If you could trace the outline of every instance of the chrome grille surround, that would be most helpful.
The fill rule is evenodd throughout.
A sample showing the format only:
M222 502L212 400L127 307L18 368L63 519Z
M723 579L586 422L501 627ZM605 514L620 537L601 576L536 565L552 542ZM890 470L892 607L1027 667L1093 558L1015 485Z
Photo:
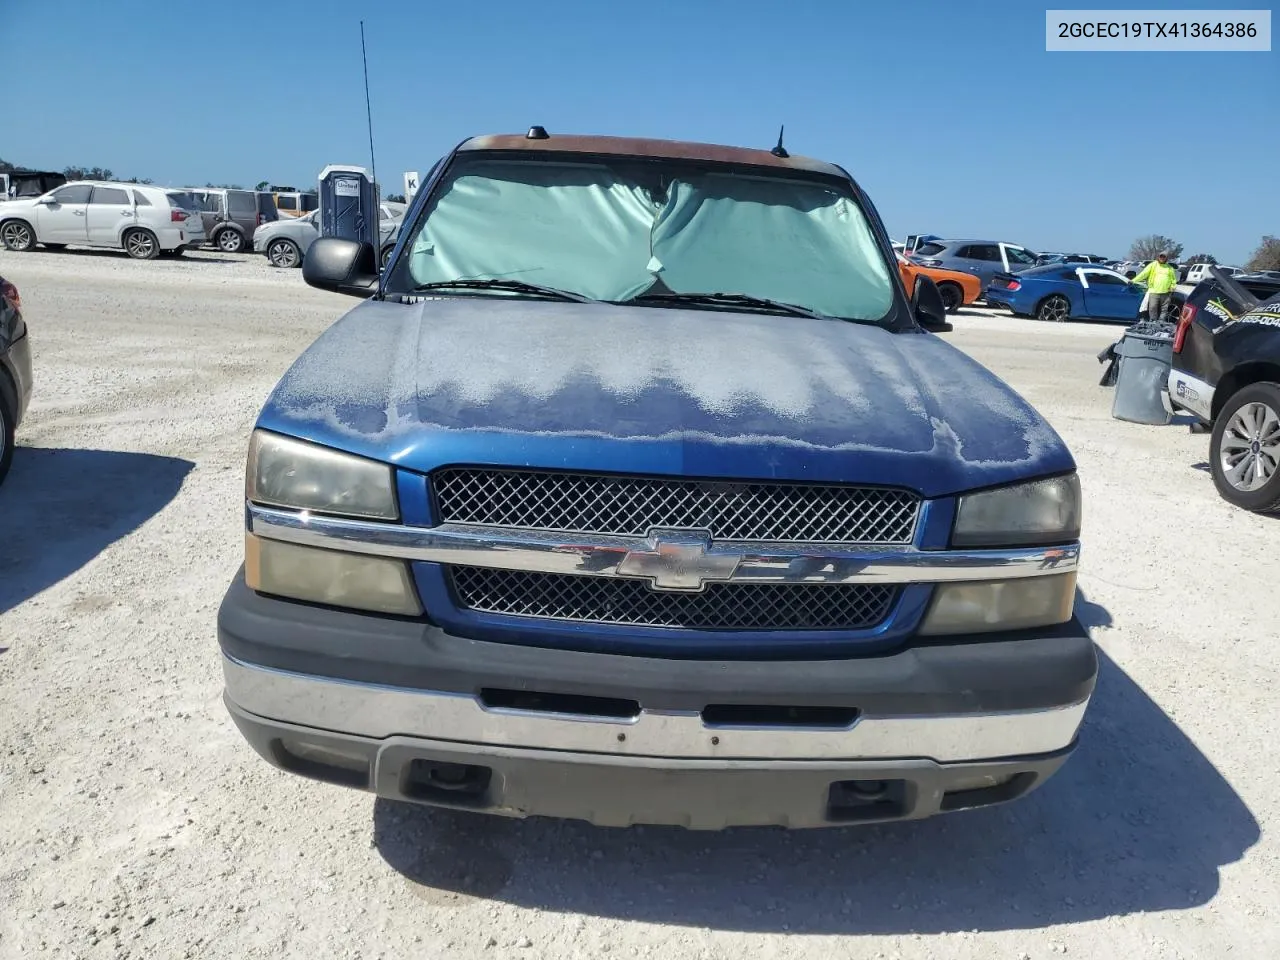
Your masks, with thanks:
M489 468L448 467L430 475L438 522L496 526L622 536L646 536L656 527L706 530L713 541L906 545L913 541L922 501L917 494L903 489L758 481L689 480Z
M447 569L451 588L459 607L484 613L564 621L686 629L760 631L863 630L877 626L888 616L900 592L897 586L887 584L755 583L709 583L698 592L655 591L644 580L533 572L453 565Z

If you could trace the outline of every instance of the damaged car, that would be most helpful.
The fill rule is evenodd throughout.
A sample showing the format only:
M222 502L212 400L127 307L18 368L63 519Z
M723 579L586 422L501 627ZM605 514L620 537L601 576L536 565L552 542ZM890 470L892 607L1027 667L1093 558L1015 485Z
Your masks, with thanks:
M1167 392L1173 409L1193 413L1202 428L1210 432L1210 468L1217 491L1227 501L1246 510L1267 513L1280 512L1280 281L1259 277L1235 277L1215 265L1186 299L1174 336Z
M556 135L534 126L528 133L472 137L436 165L409 209L385 269L373 245L335 237L315 239L302 264L307 283L360 300L297 359L271 393L247 442L244 559L217 614L227 708L243 736L265 760L285 771L403 801L516 817L543 815L614 825L819 827L918 818L1014 800L1043 785L1073 753L1098 672L1096 649L1074 610L1083 508L1074 458L1050 424L1006 383L933 332L948 325L942 298L926 274L906 294L880 214L843 168L786 151L630 138Z

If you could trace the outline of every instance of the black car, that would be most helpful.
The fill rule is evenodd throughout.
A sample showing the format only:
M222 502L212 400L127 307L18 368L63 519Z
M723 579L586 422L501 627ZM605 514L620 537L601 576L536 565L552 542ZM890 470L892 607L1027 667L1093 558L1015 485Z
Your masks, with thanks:
M1209 278L1199 283L1188 297L1175 333L1168 389L1172 406L1193 413L1204 427L1212 427L1209 462L1216 487L1223 498L1239 507L1258 512L1280 512L1280 279L1233 277L1214 267Z
M15 441L15 433L29 402L32 386L32 370L29 340L21 311L21 301L17 288L0 276L0 483L4 480L12 460Z

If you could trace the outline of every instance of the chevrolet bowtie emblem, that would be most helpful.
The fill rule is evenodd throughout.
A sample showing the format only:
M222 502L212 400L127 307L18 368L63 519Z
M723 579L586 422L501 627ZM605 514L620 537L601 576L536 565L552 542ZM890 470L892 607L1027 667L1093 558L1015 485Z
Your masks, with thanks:
M740 564L742 557L738 554L711 550L709 535L695 531L683 530L652 530L643 548L629 551L616 568L617 575L648 579L654 589L669 591L701 591L707 581L728 581Z

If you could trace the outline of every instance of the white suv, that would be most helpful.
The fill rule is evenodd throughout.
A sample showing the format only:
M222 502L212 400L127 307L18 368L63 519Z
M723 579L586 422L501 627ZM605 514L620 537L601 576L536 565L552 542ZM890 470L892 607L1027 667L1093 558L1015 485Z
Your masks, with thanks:
M179 254L188 248L196 248L205 241L205 232L197 204L190 194L165 188L127 183L78 181L65 184L38 197L11 201L0 206L0 242L11 251L30 251L38 244L57 251L70 245L121 248L136 259L152 259L163 254Z

